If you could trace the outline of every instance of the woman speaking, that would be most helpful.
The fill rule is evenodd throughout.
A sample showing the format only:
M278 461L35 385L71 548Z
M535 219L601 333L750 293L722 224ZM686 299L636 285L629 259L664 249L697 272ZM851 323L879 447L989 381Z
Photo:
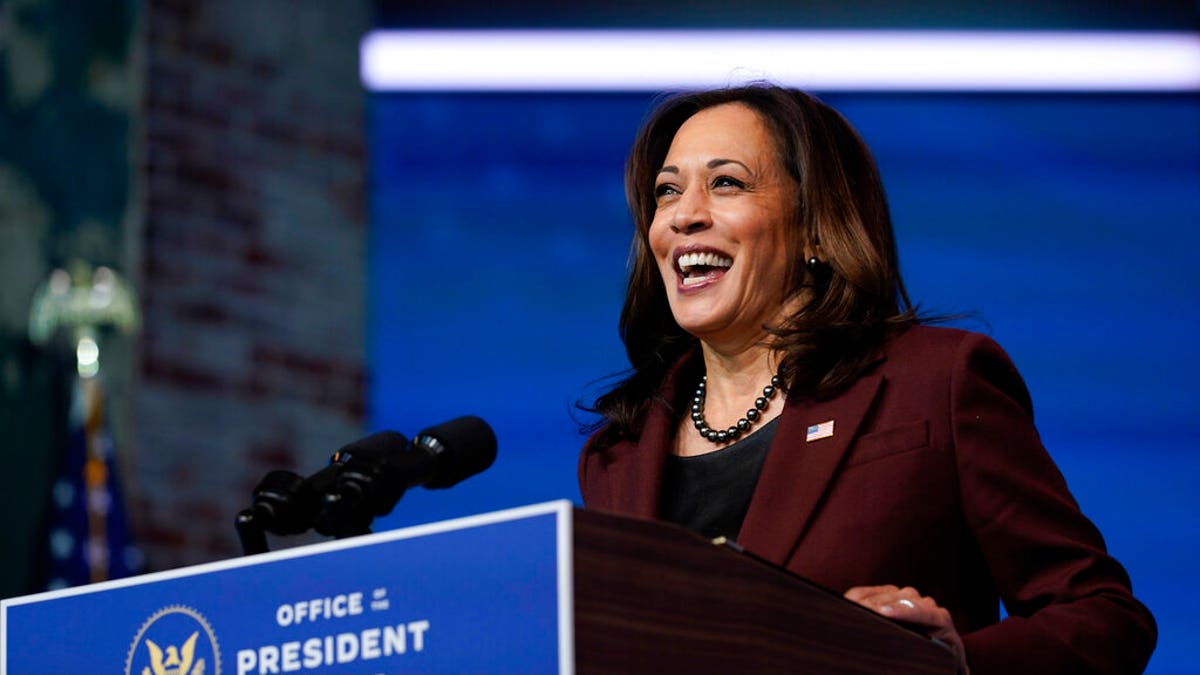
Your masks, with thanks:
M587 507L676 522L703 535L734 537L744 548L886 616L923 625L955 650L962 667L974 673L1132 673L1144 669L1157 637L1153 617L1132 595L1127 573L1106 551L1100 534L1079 509L1033 427L1031 397L1001 347L980 334L924 325L904 291L884 190L872 157L859 136L839 114L806 93L776 87L755 86L681 95L665 101L642 127L627 163L626 190L635 225L630 277L620 325L632 373L595 402L603 421L581 452L578 477Z

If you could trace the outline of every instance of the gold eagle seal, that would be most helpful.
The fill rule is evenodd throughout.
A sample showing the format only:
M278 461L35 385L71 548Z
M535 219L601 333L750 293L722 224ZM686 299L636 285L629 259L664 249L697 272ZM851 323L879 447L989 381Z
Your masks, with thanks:
M180 605L173 605L162 608L150 616L137 632L129 648L124 671L125 675L220 675L221 669L219 646L214 632L205 617L193 608Z

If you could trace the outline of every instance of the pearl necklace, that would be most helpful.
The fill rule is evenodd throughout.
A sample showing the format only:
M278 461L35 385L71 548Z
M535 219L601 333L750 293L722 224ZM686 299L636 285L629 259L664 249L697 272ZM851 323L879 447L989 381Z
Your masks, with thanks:
M723 444L737 440L741 435L748 432L755 423L761 419L762 413L768 406L770 400L774 398L780 383L780 379L778 375L772 377L769 385L763 388L762 395L755 400L754 407L748 410L745 416L737 420L734 425L725 430L719 431L711 429L704 418L703 411L706 394L706 385L707 375L701 377L691 407L691 417L696 428L702 437L716 444Z

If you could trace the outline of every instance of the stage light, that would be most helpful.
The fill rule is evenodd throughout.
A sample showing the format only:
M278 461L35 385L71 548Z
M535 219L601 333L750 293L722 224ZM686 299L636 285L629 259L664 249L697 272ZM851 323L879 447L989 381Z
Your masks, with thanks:
M885 31L756 31L546 30L469 31L383 30L369 33L361 44L361 73L364 84L372 91L637 91L713 87L761 79L813 90L958 91L1200 91L1200 33L1093 32Z

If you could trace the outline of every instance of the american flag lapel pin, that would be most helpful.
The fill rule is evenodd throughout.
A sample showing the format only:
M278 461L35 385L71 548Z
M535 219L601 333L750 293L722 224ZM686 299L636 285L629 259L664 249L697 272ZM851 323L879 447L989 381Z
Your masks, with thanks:
M821 423L812 425L807 428L805 442L811 442L833 436L834 428L834 420L829 420Z

